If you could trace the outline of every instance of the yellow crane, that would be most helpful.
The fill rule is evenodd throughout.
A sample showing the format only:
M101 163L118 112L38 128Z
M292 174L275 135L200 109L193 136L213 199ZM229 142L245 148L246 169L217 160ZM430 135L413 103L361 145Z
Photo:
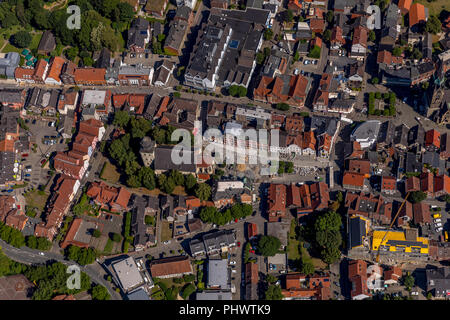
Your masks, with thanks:
M398 210L396 214L389 227L386 231L378 248L377 253L376 260L377 264L379 262L380 254L380 250L381 246L384 242L389 232L396 220L404 204L405 204L410 193L409 191L406 196Z

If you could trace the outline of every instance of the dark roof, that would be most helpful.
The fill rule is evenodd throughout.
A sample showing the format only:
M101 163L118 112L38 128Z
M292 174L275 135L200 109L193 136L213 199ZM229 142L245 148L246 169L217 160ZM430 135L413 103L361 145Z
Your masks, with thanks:
M194 163L194 155L192 151L188 151L190 154L191 164L180 163L182 164L175 164L172 160L172 153L173 147L169 146L160 146L155 149L155 153L154 168L156 170L161 170L165 171L173 169L178 170L182 172L196 172L196 167Z
M43 34L38 47L38 51L50 52L54 50L56 46L56 43L55 38L52 33L52 32L48 30L43 33Z
M333 137L337 129L338 119L334 117L314 116L311 119L311 123L310 127L312 131L315 131L317 137L318 136L322 134L325 133Z
M139 47L144 48L145 44L145 40L147 37L147 32L149 32L149 22L143 18L139 18L134 20L133 21L129 30L128 29L127 48L129 48L134 45L138 46Z
M363 220L359 217L351 217L349 220L349 236L350 248L358 247L359 246L363 245L363 238L366 234L366 230L365 221Z
M103 48L100 53L100 55L97 61L96 62L96 68L105 68L105 69L110 67L111 52L106 48Z

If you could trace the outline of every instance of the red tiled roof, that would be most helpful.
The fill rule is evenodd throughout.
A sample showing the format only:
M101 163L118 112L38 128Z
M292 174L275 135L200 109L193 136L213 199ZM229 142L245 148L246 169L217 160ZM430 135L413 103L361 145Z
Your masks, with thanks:
M348 185L353 186L362 187L364 186L365 176L364 174L359 173L345 172L343 178L343 185Z
M430 209L429 205L424 202L419 202L421 203L417 203L413 204L413 214L414 224L432 223L431 222L431 218Z
M349 165L348 170L349 172L365 174L365 175L369 175L370 173L370 161L368 160L352 159L350 160L349 161Z
M59 82L61 81L59 77L61 73L62 68L65 62L66 61L62 58L57 56L52 59L51 63L47 76L47 78L51 78Z
M412 0L399 0L398 5L398 7L402 12L404 14L409 11L412 3Z
M106 73L106 69L102 68L76 68L74 74L74 79L76 83L106 83L105 77Z
M411 5L409 12L409 25L410 27L415 25L423 21L423 22L426 21L427 16L426 18L425 8L422 4L416 3L415 3Z
M383 176L382 179L381 186L381 190L396 190L396 178L394 177L387 176Z
M171 257L157 260L153 260L150 267L152 277L156 277L173 276L180 274L191 273L193 272L192 266L187 256L182 256L180 257Z
M16 80L21 79L30 79L31 81L33 74L34 76L34 69L25 68L19 67L18 66L15 70L15 78Z
M431 146L435 146L436 148L440 148L440 133L437 131L433 129L428 131L427 131L425 135L425 145L426 147Z
M359 25L354 29L352 43L353 45L358 44L362 45L363 47L367 47L367 43L368 35L367 29L362 26Z

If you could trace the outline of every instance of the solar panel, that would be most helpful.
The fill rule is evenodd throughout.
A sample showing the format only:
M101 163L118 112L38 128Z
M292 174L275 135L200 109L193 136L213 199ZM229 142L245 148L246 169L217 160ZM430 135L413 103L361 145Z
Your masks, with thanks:
M239 44L239 41L237 40L231 40L229 46L230 48L237 49Z

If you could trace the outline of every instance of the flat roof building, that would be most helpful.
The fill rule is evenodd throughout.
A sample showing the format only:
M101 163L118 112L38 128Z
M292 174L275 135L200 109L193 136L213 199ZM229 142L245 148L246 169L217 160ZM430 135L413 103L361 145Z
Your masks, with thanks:
M123 292L127 293L139 287L145 283L144 279L139 270L133 257L128 257L113 264L112 267L115 272L118 279Z

